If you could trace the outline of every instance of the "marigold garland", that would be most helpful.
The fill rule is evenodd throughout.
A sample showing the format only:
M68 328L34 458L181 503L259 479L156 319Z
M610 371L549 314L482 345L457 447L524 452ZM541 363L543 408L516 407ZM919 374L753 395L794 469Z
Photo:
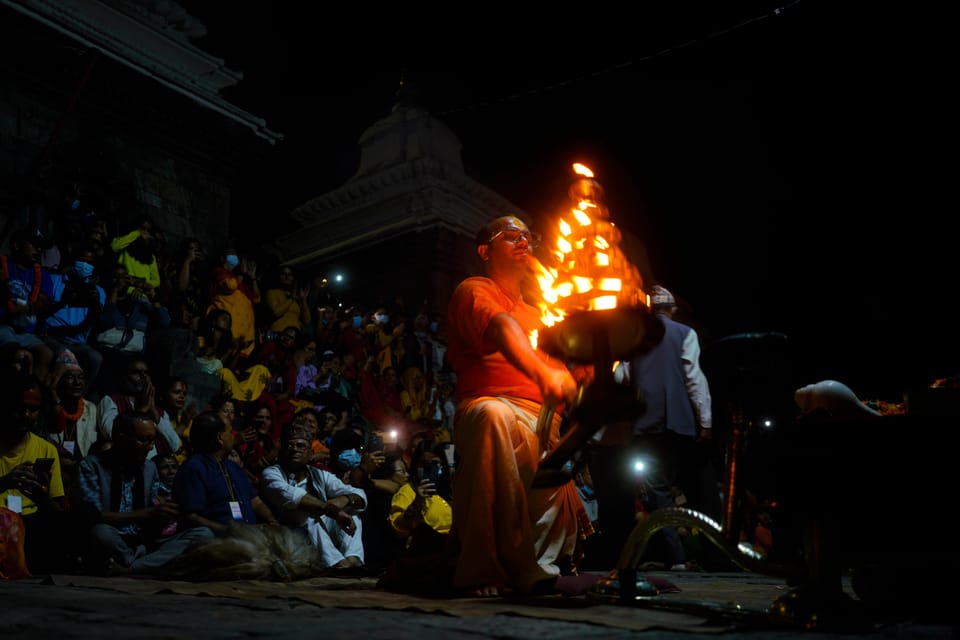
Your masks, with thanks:
M84 402L82 398L78 402L76 411L73 413L68 413L65 409L62 404L59 406L57 415L59 431L62 432L65 430L67 424L71 422L75 423L82 417L84 408Z

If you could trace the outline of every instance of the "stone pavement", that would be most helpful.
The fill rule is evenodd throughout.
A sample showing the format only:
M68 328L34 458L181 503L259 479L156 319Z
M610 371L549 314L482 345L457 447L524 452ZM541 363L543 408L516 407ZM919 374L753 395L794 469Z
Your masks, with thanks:
M770 616L769 608L775 598L791 590L780 580L750 573L642 573L659 584L672 584L677 589L650 597L635 605L606 602L589 594L490 599L417 597L378 589L374 578L319 578L289 583L244 580L198 583L131 578L56 575L0 582L1 638L256 638L429 638L606 639L645 638L741 640L814 638L906 638L943 639L960 637L952 620L900 620L883 624L874 622L854 628L806 630ZM594 576L584 576L592 585Z

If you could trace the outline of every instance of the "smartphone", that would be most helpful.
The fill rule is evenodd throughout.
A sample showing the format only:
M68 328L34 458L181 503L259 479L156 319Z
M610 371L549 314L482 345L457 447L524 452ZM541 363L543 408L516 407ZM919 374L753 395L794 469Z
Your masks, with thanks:
M34 461L33 468L34 474L38 476L45 475L50 475L54 461L54 458L39 458Z
M440 471L440 467L439 463L428 463L419 468L420 480L428 480L435 485L437 485L439 481Z
M367 450L371 452L384 451L384 442L382 437L378 435L374 434L368 439Z

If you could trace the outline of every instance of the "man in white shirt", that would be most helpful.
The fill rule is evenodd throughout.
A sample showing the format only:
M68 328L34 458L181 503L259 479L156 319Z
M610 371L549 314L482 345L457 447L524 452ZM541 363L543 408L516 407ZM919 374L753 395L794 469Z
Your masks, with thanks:
M362 541L362 524L358 514L368 506L364 490L342 482L335 474L307 464L311 451L311 441L305 430L295 422L285 426L281 434L279 463L264 469L261 478L260 497L271 509L282 524L303 530L321 553L323 564L334 572L362 567L364 563L364 551Z
M648 511L681 505L676 496L683 495L682 505L698 510L715 519L720 517L719 490L703 491L705 465L710 463L702 448L712 438L712 401L708 382L700 366L700 338L693 328L672 319L678 308L673 294L657 284L651 291L651 308L664 326L664 336L655 346L631 359L628 366L616 372L615 379L632 387L644 403L644 411L633 423L631 441L625 446L596 446L591 449L590 467L603 520L604 549L613 554L609 559L615 562L636 523L636 501L638 493L643 494L643 509ZM687 559L676 527L668 527L655 535L641 559L668 568L684 568ZM637 471L637 462L643 463L642 471Z

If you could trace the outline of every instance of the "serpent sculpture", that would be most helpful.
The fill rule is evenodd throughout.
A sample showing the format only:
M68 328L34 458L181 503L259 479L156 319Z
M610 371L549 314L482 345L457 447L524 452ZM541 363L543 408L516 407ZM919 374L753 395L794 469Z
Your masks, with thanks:
M590 599L612 603L642 605L730 619L756 626L779 628L825 629L855 631L869 628L874 622L866 608L843 592L840 583L819 582L811 577L811 568L801 564L789 565L766 560L747 544L735 544L729 540L716 522L702 513L687 508L678 507L658 510L645 516L633 530L619 558L618 568L592 585L587 595ZM641 554L653 535L662 529L671 525L698 529L704 537L721 550L736 566L745 571L783 579L796 587L774 600L766 610L749 610L736 603L716 603L678 599L672 602L662 597L658 585L636 572Z

